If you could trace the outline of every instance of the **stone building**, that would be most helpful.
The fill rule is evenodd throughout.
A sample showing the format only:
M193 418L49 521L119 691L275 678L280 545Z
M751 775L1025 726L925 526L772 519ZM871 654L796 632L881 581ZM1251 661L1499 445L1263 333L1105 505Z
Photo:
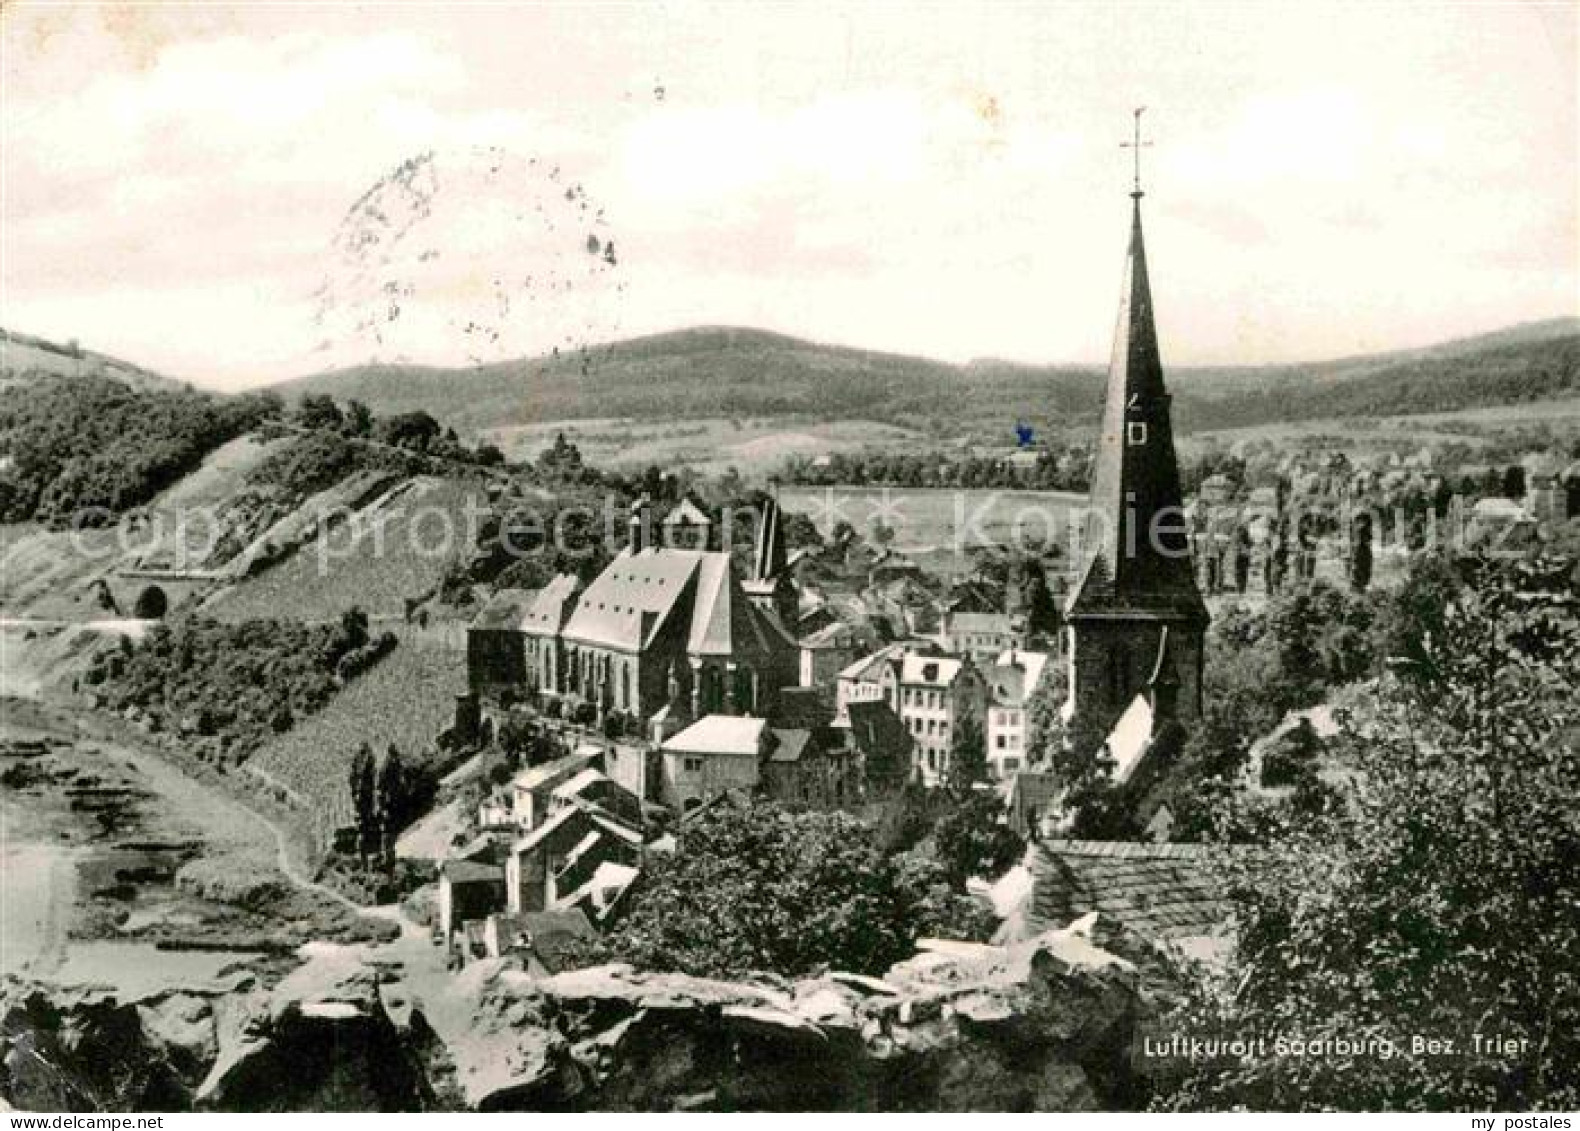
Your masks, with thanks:
M799 659L796 646L777 618L748 596L728 551L653 546L645 500L632 511L628 546L585 588L568 574L556 578L538 594L522 618L526 686L549 696L592 703L604 714L617 711L644 723L662 711L675 723L712 714L764 715L771 711L779 688L796 685Z

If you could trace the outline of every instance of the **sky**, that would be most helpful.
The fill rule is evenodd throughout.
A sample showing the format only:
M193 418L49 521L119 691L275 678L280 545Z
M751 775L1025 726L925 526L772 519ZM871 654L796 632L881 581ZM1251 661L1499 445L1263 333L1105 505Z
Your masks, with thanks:
M469 364L699 324L756 326L829 342L957 360L1102 361L1112 334L1130 205L1132 108L1142 105L1148 254L1165 364L1244 364L1309 360L1420 345L1580 310L1576 4L1519 3L568 4L531 5L41 4L20 0L0 7L0 325L100 350L197 383L231 390L370 359Z

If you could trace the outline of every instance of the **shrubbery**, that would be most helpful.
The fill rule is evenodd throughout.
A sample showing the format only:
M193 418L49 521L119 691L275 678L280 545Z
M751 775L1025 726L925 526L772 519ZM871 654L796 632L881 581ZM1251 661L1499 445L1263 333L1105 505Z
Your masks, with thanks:
M322 708L344 680L361 671L395 645L392 635L369 639L366 617L354 610L335 625L306 625L288 621L250 620L234 624L195 617L155 625L139 645L104 653L88 673L87 683L97 687L104 707L118 711L135 710L152 729L218 737L233 759L245 758L271 734L290 729L299 719Z
M632 893L629 911L607 936L607 954L647 969L675 970L704 975L732 975L754 970L793 976L828 967L873 974L912 954L916 938L932 935L985 939L993 921L985 909L950 885L948 869L931 858L912 854L886 858L869 827L846 813L792 812L763 801L740 807L722 801L680 827L674 853L650 858Z

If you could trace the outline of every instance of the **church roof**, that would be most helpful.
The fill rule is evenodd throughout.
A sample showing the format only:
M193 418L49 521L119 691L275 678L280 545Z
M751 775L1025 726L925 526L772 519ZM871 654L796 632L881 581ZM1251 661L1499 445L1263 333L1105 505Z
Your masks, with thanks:
M742 660L768 656L776 645L773 625L746 600L726 552L668 548L621 552L585 590L562 632L568 641L636 652L648 646L672 616L688 617L685 648L690 655L730 656Z
M1169 397L1164 384L1146 262L1138 193L1134 194L1132 226L1089 505L1082 539L1085 561L1066 608L1070 615L1145 615L1206 621L1207 615L1191 566L1177 459L1173 443ZM1154 517L1165 511L1154 528Z
M538 592L521 617L520 626L523 631L536 635L552 635L559 632L574 607L575 596L580 586L580 580L573 574L559 574Z

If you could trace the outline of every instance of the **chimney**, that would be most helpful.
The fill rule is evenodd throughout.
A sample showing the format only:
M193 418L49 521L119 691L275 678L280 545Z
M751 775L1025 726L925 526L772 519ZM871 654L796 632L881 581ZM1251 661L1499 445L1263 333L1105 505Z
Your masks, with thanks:
M633 505L628 524L628 547L633 555L652 548L651 527L651 506L647 496L643 495Z

